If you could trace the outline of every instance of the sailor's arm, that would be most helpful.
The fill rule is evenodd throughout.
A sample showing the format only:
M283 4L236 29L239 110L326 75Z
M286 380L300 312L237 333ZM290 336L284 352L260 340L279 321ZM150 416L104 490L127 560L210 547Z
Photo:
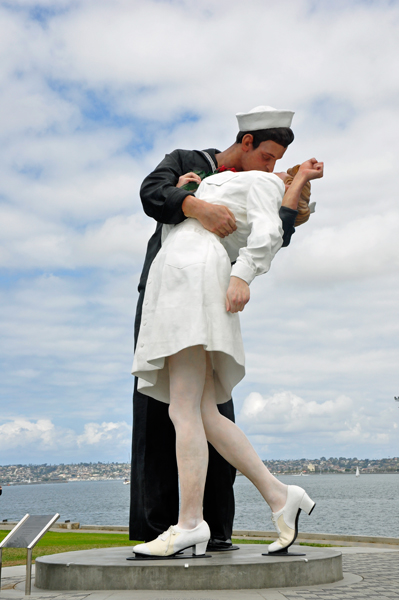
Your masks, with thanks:
M176 150L166 156L151 174L144 179L140 191L140 195L144 211L149 216L161 223L170 224L178 224L188 217L197 219L206 229L222 237L224 237L236 230L235 217L227 207L218 205L212 205L196 197L189 191L183 189L179 180L184 174L178 150Z

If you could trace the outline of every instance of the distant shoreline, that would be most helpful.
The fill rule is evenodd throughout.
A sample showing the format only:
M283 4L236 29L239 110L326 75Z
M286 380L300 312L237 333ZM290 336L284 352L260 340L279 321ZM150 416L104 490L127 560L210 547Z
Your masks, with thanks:
M85 479L74 479L68 480L68 479L56 481L42 481L22 482L0 482L0 485L4 487L29 486L35 485L58 484L85 482L124 481L124 478L96 478L94 479L89 478ZM339 476L337 475L350 476L354 476L355 472L327 472L321 473L309 473L302 476L305 477L309 476L311 477L315 477L330 475ZM385 471L381 471L377 472L369 472L361 473L361 476L374 475L399 475L399 472ZM273 473L276 477L283 476L298 476L298 474L293 472L288 473ZM237 473L237 477L244 476L242 473Z
M97 478L91 479L93 478L81 479L71 479L48 481L42 481L20 482L8 482L4 483L0 482L3 487L28 486L33 485L56 484L60 484L80 482L86 482L91 481L89 482L102 481L123 481L123 478L117 477L119 478Z

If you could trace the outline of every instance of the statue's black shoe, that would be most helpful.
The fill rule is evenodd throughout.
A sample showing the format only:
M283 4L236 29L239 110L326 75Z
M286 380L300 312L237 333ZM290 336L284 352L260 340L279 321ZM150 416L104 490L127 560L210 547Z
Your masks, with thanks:
M207 545L207 552L222 552L226 551L239 550L238 546L233 545L231 539L225 540L220 539L211 537Z

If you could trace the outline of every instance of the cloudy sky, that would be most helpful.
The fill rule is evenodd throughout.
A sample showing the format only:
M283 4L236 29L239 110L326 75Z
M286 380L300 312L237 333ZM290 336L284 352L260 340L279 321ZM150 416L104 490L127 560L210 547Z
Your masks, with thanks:
M399 101L399 6L397 1L235 0L0 0L0 255L1 335L0 464L127 460L130 453L133 331L138 279L147 241L155 224L143 215L138 193L141 180L172 148L227 148L237 132L235 114L263 103L297 111L292 125L297 138L278 166L279 171L313 156L325 161L325 178L312 186L317 208L309 223L299 227L290 246L278 254L269 273L252 283L252 299L241 317L247 355L247 376L234 393L238 421L264 459L333 456L381 457L398 455L399 411L393 395L399 395L399 234L398 165Z

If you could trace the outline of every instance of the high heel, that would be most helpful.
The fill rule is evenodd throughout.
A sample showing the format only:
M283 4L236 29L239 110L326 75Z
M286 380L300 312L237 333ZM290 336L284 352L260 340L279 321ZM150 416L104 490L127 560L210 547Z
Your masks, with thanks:
M300 486L289 485L287 491L287 500L285 506L281 510L276 513L272 513L272 521L279 535L278 540L270 545L268 551L269 554L286 552L294 542L298 534L298 521L301 510L303 510L310 516L316 504Z
M299 508L304 511L310 516L316 504L315 503L308 495L306 492L305 492L300 503Z
M136 555L164 557L169 556L173 556L185 549L192 548L192 555L199 556L205 554L207 544L210 538L210 530L208 524L203 520L196 528L189 530L184 530L177 526L172 526L165 532L149 543L139 544L133 547L133 551Z
M193 547L193 555L199 556L200 555L204 555L206 551L207 543L208 545L208 539L207 541L199 543L194 546Z

